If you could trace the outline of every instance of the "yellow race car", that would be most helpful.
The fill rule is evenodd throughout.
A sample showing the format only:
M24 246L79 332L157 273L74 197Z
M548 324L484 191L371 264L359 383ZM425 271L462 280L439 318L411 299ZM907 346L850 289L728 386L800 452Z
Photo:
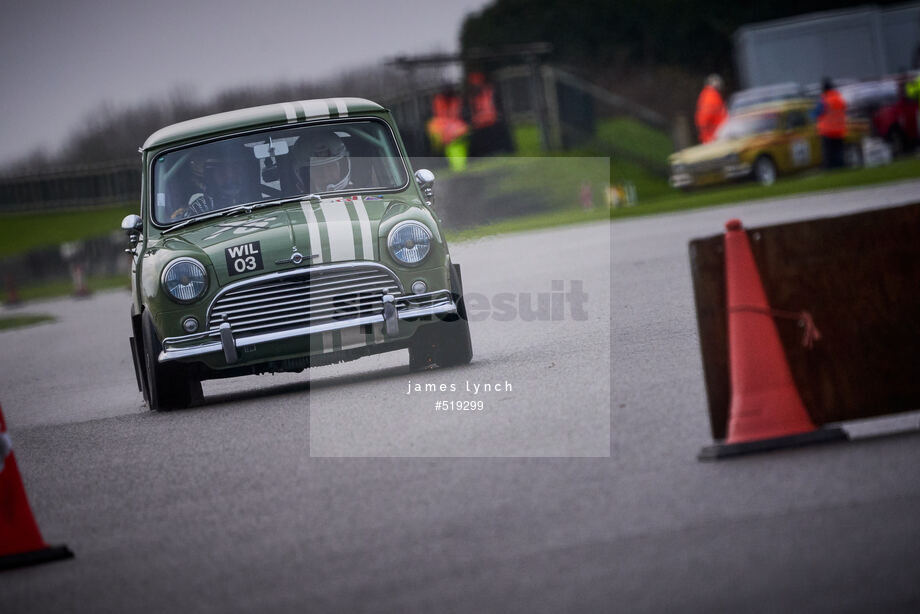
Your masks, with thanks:
M713 141L681 150L670 156L670 184L677 188L686 188L752 178L764 185L772 185L778 175L818 166L822 163L821 141L811 115L815 103L808 99L794 99L754 106L732 115L720 126ZM861 166L861 139L868 134L868 124L863 120L848 119L848 131L846 139L846 161L849 166Z

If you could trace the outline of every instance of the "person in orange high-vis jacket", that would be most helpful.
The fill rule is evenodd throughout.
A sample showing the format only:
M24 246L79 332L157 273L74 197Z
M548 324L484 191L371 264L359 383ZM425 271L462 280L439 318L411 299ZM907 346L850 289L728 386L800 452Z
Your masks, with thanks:
M721 77L716 74L712 74L707 77L705 85L698 98L696 107L695 122L697 127L700 143L707 143L714 139L716 131L728 115L726 108L721 95L724 85Z
M497 153L514 151L507 125L502 119L496 89L482 72L475 71L468 74L466 93L470 115L471 130L469 155L474 157L493 155Z
M835 168L844 166L844 140L847 132L846 119L846 102L837 90L833 86L830 79L825 78L823 82L823 92L819 101L812 113L817 122L817 131L821 137L825 168Z
M462 100L456 91L452 86L448 86L434 97L432 104L433 115L427 124L427 130L433 150L437 153L443 153L447 158L450 166L453 170L460 171L464 169L466 165L468 146L467 136L469 129L467 124L462 118Z
M474 130L487 128L495 124L499 120L494 98L494 87L486 81L483 73L475 72L468 75L468 83L470 88L471 120Z

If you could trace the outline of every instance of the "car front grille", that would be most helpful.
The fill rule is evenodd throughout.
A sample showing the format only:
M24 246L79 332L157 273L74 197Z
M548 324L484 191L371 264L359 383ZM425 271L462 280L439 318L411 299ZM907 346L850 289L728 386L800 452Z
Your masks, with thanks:
M208 327L214 333L224 321L229 322L234 333L254 331L261 333L298 327L319 325L375 315L383 312L382 298L386 293L398 298L402 295L401 284L391 270L379 264L363 263L359 265L331 265L271 274L236 283L219 293L209 308Z
M688 172L696 174L701 174L711 172L720 171L726 163L721 159L714 159L712 160L706 160L690 164L686 167Z

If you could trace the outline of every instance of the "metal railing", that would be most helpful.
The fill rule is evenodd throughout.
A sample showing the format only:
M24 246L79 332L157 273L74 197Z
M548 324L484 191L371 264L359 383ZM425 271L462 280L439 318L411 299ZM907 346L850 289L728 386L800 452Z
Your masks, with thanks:
M126 202L136 202L140 194L141 176L141 165L139 159L129 159L97 164L52 168L39 173L28 173L0 175L0 212L14 212L91 207Z

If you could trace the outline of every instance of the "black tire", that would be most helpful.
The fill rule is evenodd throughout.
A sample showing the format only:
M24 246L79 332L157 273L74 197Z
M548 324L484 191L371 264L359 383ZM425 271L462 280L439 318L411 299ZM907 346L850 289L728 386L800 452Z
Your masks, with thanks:
M774 162L768 155L762 155L755 160L753 168L753 174L754 178L760 185L767 186L771 185L776 182L777 170Z
M149 396L146 372L145 360L143 350L143 341L141 337L133 336L131 340L132 359L134 364L135 372L139 390L142 394L143 400L149 404Z
M148 407L152 410L167 411L173 409L180 409L188 407L194 398L201 396L201 385L199 380L189 376L185 369L178 365L160 364L156 359L162 349L161 344L149 314L145 312L142 318L143 336L143 353L146 381Z
M463 296L459 265L453 265L451 279L451 291L458 308L457 315L452 314L440 321L421 327L412 338L409 349L411 370L416 371L430 368L436 365L442 367L459 366L470 362L473 354L468 320Z

